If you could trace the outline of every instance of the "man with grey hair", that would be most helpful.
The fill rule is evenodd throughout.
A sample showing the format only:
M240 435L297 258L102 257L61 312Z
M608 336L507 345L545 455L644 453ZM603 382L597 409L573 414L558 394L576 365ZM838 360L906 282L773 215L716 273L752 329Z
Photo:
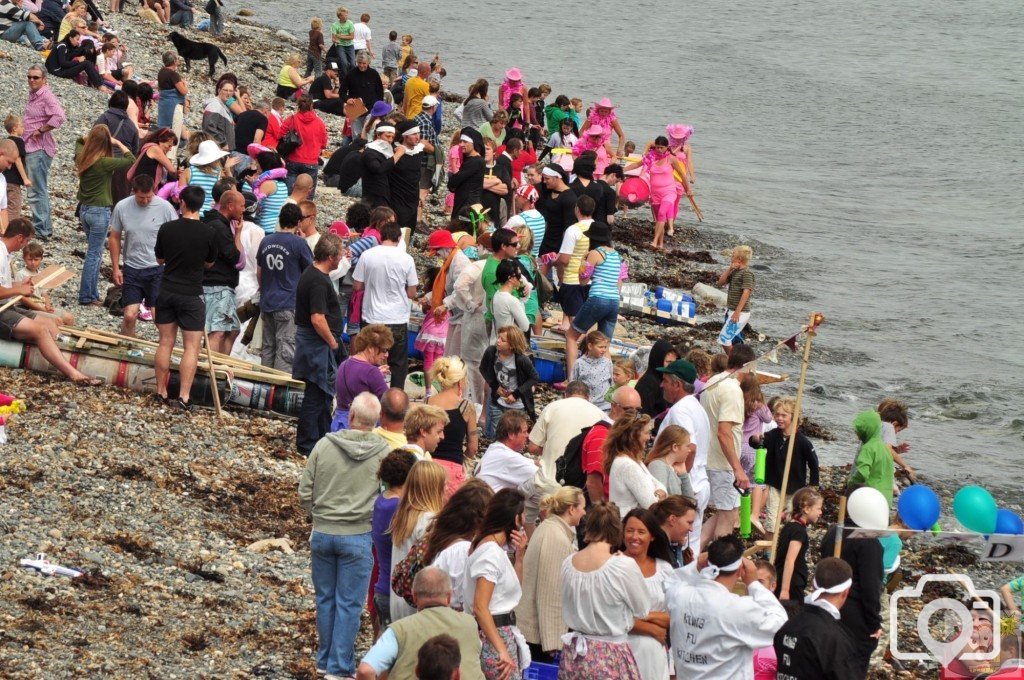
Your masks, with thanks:
M690 483L698 508L696 519L690 532L690 547L694 554L700 554L701 532L704 512L710 500L710 487L706 468L711 438L711 429L707 415L694 394L693 384L697 377L696 368L687 360L677 359L666 366L654 368L661 376L663 397L671 406L661 424L659 434L671 425L678 425L688 432L691 442L686 462Z
M356 676L357 680L374 680L381 674L387 672L390 679L397 680L414 680L418 654L422 645L442 630L457 641L461 656L460 677L465 680L480 680L484 678L480 664L480 639L475 619L468 614L451 609L452 585L448 574L438 567L428 566L419 571L413 581L413 599L417 608L417 613L392 623L362 659Z
M370 56L363 52L356 57L356 67L348 72L341 81L339 92L341 102L348 102L359 99L367 111L384 98L383 82L379 73L370 66ZM367 118L367 113L352 120L353 138L361 135L363 126Z
M25 156L24 162L26 173L32 185L27 188L26 198L36 238L45 241L50 239L53 231L48 186L50 168L58 147L52 131L60 128L67 119L64 109L47 84L47 73L41 66L35 65L27 70L29 93L23 115Z
M305 382L305 390L299 415L296 436L297 451L307 456L313 448L329 430L331 422L337 364L348 355L341 341L343 318L336 290L328 274L338 268L343 256L341 239L333 234L325 234L318 242L313 252L314 265L304 270L296 287L295 312L295 352L292 364L292 378Z
M310 543L319 645L316 667L329 675L352 676L355 671L354 645L359 628L360 614L368 587L373 564L371 529L373 508L378 492L377 475L381 460L391 451L384 441L370 432L380 411L379 401L373 394L363 392L354 399L350 409L350 429L327 434L316 445L310 454L298 488L300 503L313 518Z

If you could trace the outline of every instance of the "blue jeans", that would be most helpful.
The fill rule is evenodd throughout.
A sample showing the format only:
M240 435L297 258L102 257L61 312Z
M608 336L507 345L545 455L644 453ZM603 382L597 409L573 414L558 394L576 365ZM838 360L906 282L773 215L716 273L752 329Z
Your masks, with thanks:
M27 175L34 185L27 188L27 203L30 209L31 219L36 236L45 240L52 236L53 231L48 190L48 176L53 159L43 149L27 153L25 165Z
M45 40L33 23L29 21L21 21L13 24L5 31L0 35L0 39L14 43L21 41L22 37L27 38L32 45L37 51L42 49Z
M171 14L169 23L174 26L191 27L194 20L194 16L192 10L179 10Z
M79 304L87 304L100 298L98 283L101 263L108 232L112 212L110 207L90 206L82 205L80 213L80 219L86 233L88 246L82 272L79 293Z
M330 430L333 415L332 404L334 397L333 393L328 394L322 390L315 384L307 381L298 417L296 433L296 445L298 452L304 456L308 457L314 447Z
M340 73L343 78L351 69L355 67L355 51L354 46L339 46L336 47L339 63Z
M299 174L307 174L311 176L312 180L312 187L308 199L312 201L315 197L318 180L319 165L309 165L290 161L286 163L287 174L285 180L289 193L290 193Z
M507 410L500 407L492 403L488 396L487 415L485 426L485 437L493 440L495 436L495 432L497 424L500 419Z
M613 337L616 324L619 306L619 300L607 298L588 297L573 319L572 326L578 333L585 334L596 324L600 332L609 338Z
M344 536L327 534L313 531L311 535L312 578L315 590L318 637L317 667L336 675L355 675L354 645L360 625L360 617L366 597L373 565L371 533Z

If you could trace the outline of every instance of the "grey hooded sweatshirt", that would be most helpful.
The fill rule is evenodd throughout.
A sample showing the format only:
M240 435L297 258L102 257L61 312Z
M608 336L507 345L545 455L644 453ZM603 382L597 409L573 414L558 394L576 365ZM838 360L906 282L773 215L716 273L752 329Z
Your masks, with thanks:
M343 430L328 434L318 442L311 452L299 484L299 498L304 509L312 515L313 531L333 535L356 535L370 532L374 502L379 490L377 475L381 460L392 450L383 438L370 432L355 430Z

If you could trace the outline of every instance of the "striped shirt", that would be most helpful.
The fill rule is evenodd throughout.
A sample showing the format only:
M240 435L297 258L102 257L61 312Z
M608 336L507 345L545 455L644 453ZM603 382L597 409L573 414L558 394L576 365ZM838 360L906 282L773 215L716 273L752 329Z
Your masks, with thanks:
M276 188L274 194L267 196L260 201L257 216L257 222L266 234L274 233L277 227L281 210L288 198L289 193L286 184L282 179L274 180Z
M351 267L353 271L361 255L366 251L380 244L378 240L375 236L365 236L353 242L348 246L350 251Z
M617 251L611 248L601 247L596 249L604 256L603 261L595 267L590 287L589 297L618 300L620 296L618 286L621 267L621 256Z
M573 285L580 285L579 270L585 256L590 250L588 232L593 220L587 219L575 224L566 229L559 252L560 255L569 254L570 258L564 272L563 283Z
M212 173L204 172L199 166L193 165L189 165L190 169L188 186L197 186L202 188L205 194L204 201L200 214L203 215L213 208L213 187L220 178L221 175L219 170Z
M542 214L537 209L531 209L510 217L504 228L510 228L514 230L520 226L525 226L530 229L532 236L532 254L535 258L539 256L540 247L546 230L546 223Z

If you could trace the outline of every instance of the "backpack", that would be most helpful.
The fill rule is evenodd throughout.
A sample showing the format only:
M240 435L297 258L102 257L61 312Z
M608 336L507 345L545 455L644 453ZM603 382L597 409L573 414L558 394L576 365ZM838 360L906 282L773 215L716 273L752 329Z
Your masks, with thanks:
M590 431L595 427L610 428L610 424L604 421L600 421L591 426L583 428L578 435L569 440L563 454L555 461L556 471L556 479L561 486L572 486L584 490L586 489L587 474L583 470L582 465L583 443Z

